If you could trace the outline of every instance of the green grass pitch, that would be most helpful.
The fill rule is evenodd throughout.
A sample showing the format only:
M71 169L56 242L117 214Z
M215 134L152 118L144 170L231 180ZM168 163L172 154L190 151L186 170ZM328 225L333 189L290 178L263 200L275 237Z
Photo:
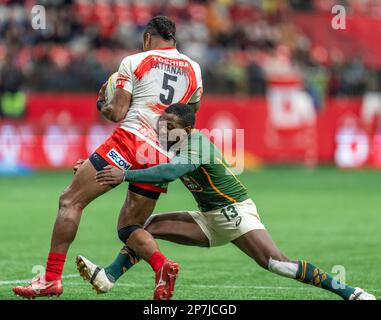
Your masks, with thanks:
M275 167L242 174L241 180L248 188L252 197L256 203L262 219L274 239L287 256L294 259L303 258L330 272L334 265L343 265L346 271L346 283L362 287L381 299L381 280L379 270L381 263L381 173L374 171L342 171L332 168L320 168L314 171L296 167ZM32 267L36 265L44 265L49 246L51 230L56 214L58 196L71 180L71 172L42 172L26 177L0 177L0 299L19 299L10 292L16 281L33 278ZM262 269L232 245L209 249L181 246L160 240L160 247L167 256L179 262L181 266L174 299L337 299L334 294L274 275ZM74 261L77 254L81 254L102 265L111 261L121 246L115 231L118 212L123 202L127 187L126 183L98 199L87 208L83 216L77 237L69 252L64 273L64 293L60 299L151 299L153 291L153 273L148 265L142 262L126 273L109 294L99 296L78 276ZM162 196L157 205L157 212L197 208L189 192L178 181L170 185L168 195Z

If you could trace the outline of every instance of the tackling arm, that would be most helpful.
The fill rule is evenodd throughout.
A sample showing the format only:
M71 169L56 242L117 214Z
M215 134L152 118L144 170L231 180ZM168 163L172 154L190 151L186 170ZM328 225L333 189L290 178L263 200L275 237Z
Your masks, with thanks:
M160 164L150 168L146 169L133 170L129 170L125 171L125 181L141 183L167 183L173 181L182 176L186 174L195 170L196 168L194 164L187 164L175 163L169 162L171 163Z

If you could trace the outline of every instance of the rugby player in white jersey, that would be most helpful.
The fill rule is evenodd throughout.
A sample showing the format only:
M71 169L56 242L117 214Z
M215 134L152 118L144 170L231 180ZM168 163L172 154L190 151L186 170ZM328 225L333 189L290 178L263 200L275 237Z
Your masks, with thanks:
M50 250L47 261L45 276L34 279L30 285L14 287L14 293L25 298L32 298L46 296L60 296L63 290L61 277L68 250L76 235L83 209L93 200L112 189L113 185L101 185L94 180L96 172L109 165L124 169L145 169L167 161L165 151L160 148L157 136L157 125L160 115L171 103L188 103L197 111L199 107L202 93L201 71L199 65L176 49L175 24L167 17L159 16L154 18L148 23L144 33L143 46L144 52L129 56L123 59L119 68L115 93L111 101L105 101L105 83L99 93L97 106L102 115L112 122L120 122L120 126L81 166L75 175L72 182L60 197L58 213L53 231ZM167 186L135 183L131 183L118 220L118 236L127 247L150 264L156 275L155 279L156 283L153 299L171 299L179 267L177 263L168 259L161 253L155 240L142 226L152 213L160 193L165 192Z

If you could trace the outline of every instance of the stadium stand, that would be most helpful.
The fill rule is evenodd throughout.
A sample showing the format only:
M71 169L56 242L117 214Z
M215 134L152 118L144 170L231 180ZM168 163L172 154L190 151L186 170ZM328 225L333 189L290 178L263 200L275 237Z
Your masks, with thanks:
M124 55L140 50L143 26L154 15L164 14L174 18L178 26L177 38L181 49L200 63L204 71L204 84L206 92L213 94L227 93L232 94L264 94L272 69L283 70L293 77L300 76L306 89L318 102L327 95L362 95L367 91L380 89L381 45L373 41L369 28L380 27L381 7L379 1L342 1L349 10L350 28L349 33L337 32L319 27L324 19L330 19L333 0L288 1L258 0L220 0L198 1L187 0L165 1L141 0L134 1L114 0L57 0L29 1L1 1L0 10L0 92L15 92L27 88L32 91L96 91L109 74L115 71ZM47 29L37 31L30 28L30 10L34 4L42 4L46 7ZM360 45L355 49L352 44L359 41ZM353 41L345 41L349 37L353 37ZM361 21L355 19L360 15Z

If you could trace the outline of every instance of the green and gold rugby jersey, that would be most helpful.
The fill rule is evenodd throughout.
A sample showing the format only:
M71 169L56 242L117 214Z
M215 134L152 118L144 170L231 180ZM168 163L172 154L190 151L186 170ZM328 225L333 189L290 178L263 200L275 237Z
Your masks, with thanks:
M198 130L194 129L188 137L186 141L176 156L176 162L180 161L183 164L194 164L195 170L179 177L188 190L191 191L199 207L200 211L204 212L219 209L228 205L243 201L249 198L247 190L233 173L221 153L211 141Z

